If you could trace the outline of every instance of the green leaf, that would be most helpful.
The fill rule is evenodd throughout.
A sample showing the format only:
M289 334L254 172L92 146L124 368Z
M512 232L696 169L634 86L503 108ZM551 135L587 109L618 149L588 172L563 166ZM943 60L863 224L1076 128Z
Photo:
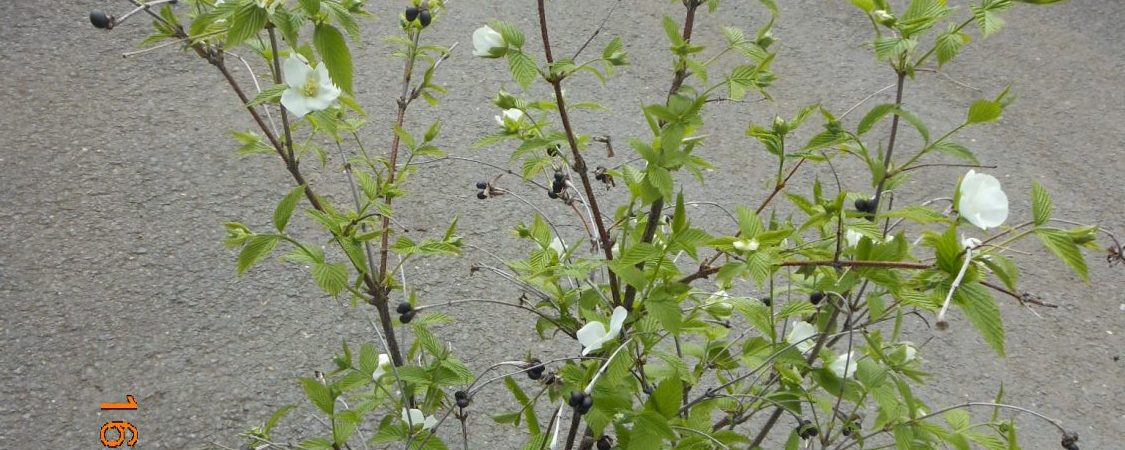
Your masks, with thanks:
M1000 118L1002 111L1002 107L1000 103L992 100L981 99L974 102L969 109L966 120L966 124L975 124L995 121Z
M1006 355L1004 345L1005 333L1000 311L994 299L984 286L976 282L971 282L960 285L954 294L954 299L968 319L980 333L984 339L1002 358Z
M268 15L266 11L258 6L253 2L245 2L235 11L230 20L230 27L227 34L226 48L232 48L253 36L263 29L268 21Z
M314 263L311 267L311 273L318 286L325 290L329 294L333 296L337 296L348 286L348 271L347 266L341 263Z
M937 55L939 67L954 58L963 46L971 41L970 35L956 31L951 24L951 29L937 37L935 44L936 55Z
M288 85L284 84L276 84L265 89L258 93L246 106L251 107L266 103L276 103L280 98L285 90L288 89Z
M940 141L931 146L931 150L935 150L939 152L968 162L974 164L979 164L979 162L971 151L962 145L951 141Z
M341 32L333 26L322 23L316 26L313 38L314 44L326 67L333 82L349 95L353 95L353 73L352 60L349 49Z
M329 416L333 415L335 402L335 396L329 387L312 378L301 378L300 381L309 400L323 412Z
M1043 225L1050 219L1053 207L1051 199L1046 189L1037 182L1033 181L1032 190L1032 206L1034 222L1037 225Z
M508 57L509 69L514 79L522 88L526 90L536 78L539 74L538 68L535 62L526 54L521 51L516 50L508 51Z
M874 45L875 52L877 59L882 60L897 58L913 50L917 44L916 40L912 38L888 37L877 38Z
M1009 289L1016 293L1019 273L1018 267L1008 258L999 254L991 253L975 259L984 263L1001 282Z
M305 192L305 185L299 185L293 189L280 201L275 210L273 217L273 222L278 232L283 232L295 209L301 197Z
M1063 230L1052 228L1041 228L1035 230L1035 233L1046 247L1073 270L1083 281L1089 282L1088 269L1084 257L1075 243L1068 233Z
M257 235L250 239L238 256L236 267L237 273L241 275L270 254L276 246L278 238L272 235Z
M650 399L653 405L653 409L663 415L667 420L677 416L679 410L683 399L683 385L679 379L673 378L669 378L660 383L650 396Z
M659 166L653 165L648 167L646 178L649 184L659 192L664 199L671 199L673 195L674 183L672 176L667 170Z
M896 109L896 104L886 103L874 107L866 114L860 122L857 128L857 134L862 135L868 132L878 122L889 113Z

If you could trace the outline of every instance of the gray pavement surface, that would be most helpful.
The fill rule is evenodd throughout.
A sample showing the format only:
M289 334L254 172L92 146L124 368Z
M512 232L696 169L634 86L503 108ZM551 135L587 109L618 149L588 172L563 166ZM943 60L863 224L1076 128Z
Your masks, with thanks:
M9 1L0 6L0 304L0 447L18 449L99 449L98 428L108 420L129 420L141 430L140 449L235 448L240 430L264 421L280 404L300 404L282 429L289 437L308 430L323 432L295 379L329 367L342 338L357 344L373 340L365 309L353 309L321 294L304 271L272 261L236 279L233 251L222 247L222 223L233 219L264 227L290 180L276 159L236 156L228 132L253 126L216 71L192 55L170 49L123 60L149 29L140 18L106 34L86 21L90 9L125 10L124 1L83 0L66 2ZM1029 217L1029 188L1034 179L1054 194L1056 215L1125 232L1125 152L1125 5L1118 0L1081 0L1053 7L1019 7L1005 15L1009 28L994 37L976 41L941 75L922 73L906 90L906 103L938 131L957 124L972 99L993 96L1008 83L1019 97L998 125L971 129L962 138L1001 179L1012 201L1012 218ZM933 337L926 349L933 380L922 395L934 406L992 398L1002 382L1008 401L1048 414L1080 433L1083 449L1120 449L1125 430L1125 299L1122 268L1108 268L1101 255L1090 255L1090 284L1083 283L1036 246L1024 245L1022 288L1062 307L1032 311L1002 300L1010 357L999 361L959 315L948 333L916 332L916 342ZM709 184L685 183L687 196L730 205L759 202L770 182L772 161L742 134L749 119L761 122L817 101L838 112L894 81L892 72L878 67L864 44L864 18L844 0L786 0L775 33L778 38L776 101L718 105L710 111L704 155L720 167ZM440 107L414 109L409 120L415 128L438 116L447 122L440 144L453 154L503 163L510 148L471 150L469 144L492 130L494 110L486 102L500 85L516 90L498 63L471 58L471 31L489 18L506 18L521 26L533 42L533 3L456 0L448 17L423 38L429 43L462 44L436 77L451 90ZM574 119L581 132L612 135L622 145L613 165L624 160L627 137L645 133L638 105L661 99L670 79L660 16L681 14L673 2L625 0L596 44L620 34L633 62L606 86L578 80L566 92L580 100L599 100L612 111L580 114ZM517 256L507 231L531 210L510 200L476 201L472 183L495 173L471 164L443 163L422 168L410 184L412 195L395 206L413 235L433 236L457 214L467 242ZM459 322L440 331L475 368L532 352L545 359L575 353L574 343L538 341L531 330L513 326L510 310L478 306L448 310ZM364 132L372 148L386 147L400 65L382 40L403 2L376 1L370 7L382 18L367 25L365 42L355 47L358 98L376 123ZM488 276L468 276L468 265L489 256L470 249L464 258L421 261L406 272L424 303L484 295L513 299L515 290ZM575 49L592 31L613 2L561 0L549 3L557 49ZM700 15L698 43L721 43L718 24L755 29L764 15L758 2L727 0L721 15ZM947 195L962 170L945 168L918 175L899 194L910 202ZM521 441L480 414L473 417L473 448L514 448ZM1059 448L1055 430L1022 414L1023 448ZM327 194L346 198L337 164L311 175ZM99 412L99 402L122 401L125 394L137 396L137 412ZM842 181L857 191L867 184L859 166L841 165ZM499 388L477 400L485 409L512 403ZM713 229L730 226L719 212L701 209ZM802 173L796 185L832 175L820 167ZM566 212L544 200L541 207L561 218ZM591 154L591 165L607 163L605 154ZM605 202L620 201L621 190L608 193ZM872 101L891 101L887 92Z

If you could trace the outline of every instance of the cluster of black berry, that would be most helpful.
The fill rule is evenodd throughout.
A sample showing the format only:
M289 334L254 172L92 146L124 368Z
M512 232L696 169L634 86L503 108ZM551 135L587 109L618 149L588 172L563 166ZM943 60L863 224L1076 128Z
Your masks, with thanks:
M478 181L475 186L480 190L477 194L477 198L482 200L488 198L491 190L488 182L484 181Z
M428 8L408 7L405 11L405 17L408 23L418 20L423 28L428 26L432 20L432 15Z
M397 306L396 310L400 315L400 322L404 324L408 324L414 317L417 311L413 307L409 302L402 302Z
M548 193L549 198L553 199L557 199L565 190L568 178L562 171L556 171L554 174L554 181L552 182L551 189Z
M815 425L811 421L806 419L802 419L796 429L797 432L800 438L806 440L815 437L819 434L819 431Z
M603 166L597 166L595 170L594 175L595 180L599 181L606 185L607 190L615 185L613 177L607 173L607 169Z
M864 199L856 199L854 203L855 208L860 212L865 213L865 217L869 219L874 219L874 214L876 213L877 205L874 199Z
M1065 432L1060 443L1063 448L1067 450L1079 450L1079 447L1077 443L1079 439L1077 433L1071 432Z
M583 415L589 412L593 404L592 396L582 391L572 391L568 404L575 410L578 415Z

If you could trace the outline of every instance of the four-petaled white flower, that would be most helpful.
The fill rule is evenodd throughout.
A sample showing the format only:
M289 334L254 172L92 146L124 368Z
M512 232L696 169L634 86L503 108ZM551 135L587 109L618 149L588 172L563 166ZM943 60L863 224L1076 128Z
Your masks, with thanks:
M853 351L848 353L841 355L833 362L829 366L829 370L833 372L837 377L844 378L848 378L853 376L857 368L856 357Z
M804 321L798 321L794 323L793 327L786 337L786 341L790 344L795 344L797 349L803 353L810 351L815 346L816 340L811 337L817 334L816 328L812 325Z
M506 129L513 131L517 130L519 128L519 124L524 115L522 110L516 108L504 109L501 115L494 116L495 121Z
M473 43L474 47L473 54L475 56L487 58L498 58L504 56L507 51L508 45L501 34L489 26L485 25L474 31L473 36Z
M257 5L261 8L266 10L268 14L273 14L276 9L278 5L284 2L284 0L255 0Z
M378 361L372 377L374 381L378 382L381 378L391 371L391 360L388 354L378 354Z
M983 173L979 174L970 169L961 182L959 192L959 199L957 207L959 214L975 226L983 230L1000 226L1007 220L1009 210L1008 198L1001 188L1000 183L995 177Z
M582 355L584 356L593 351L600 349L603 344L617 337L628 314L627 310L621 306L617 306L613 311L608 329L601 322L595 321L591 321L577 331L576 335L578 340L584 348Z
M852 229L847 229L845 235L846 241L850 247L854 247L858 245L864 235Z
M420 428L427 431L437 425L438 420L433 416L425 416L421 410L412 408L411 410L403 409L401 419L415 428Z
M339 97L341 90L331 81L326 67L323 63L318 65L315 69L311 67L298 55L294 54L285 60L282 69L286 84L290 86L282 93L281 102L284 107L297 118L303 117L310 112L327 109Z
M743 240L738 240L732 243L732 245L735 249L746 252L753 251L757 250L760 246L759 242L755 239L741 239Z

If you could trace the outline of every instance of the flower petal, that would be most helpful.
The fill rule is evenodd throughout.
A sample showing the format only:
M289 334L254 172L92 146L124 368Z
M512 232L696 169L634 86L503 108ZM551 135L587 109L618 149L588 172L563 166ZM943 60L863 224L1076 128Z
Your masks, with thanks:
M617 306L614 310L611 317L609 329L606 340L615 338L620 332L629 312L621 306Z
M299 88L304 84L311 69L295 52L292 57L286 58L282 65L282 73L286 84L293 88Z
M300 94L297 88L291 87L283 92L281 99L281 104L297 119L304 117L310 110L310 109L307 103L307 98Z
M793 327L786 337L786 341L790 344L795 344L799 351L803 353L807 352L815 346L815 340L810 338L818 333L816 329L813 325L803 321L799 321L794 323Z
M855 372L857 368L856 357L853 351L848 353L841 355L834 361L830 364L829 369L831 371L839 378L850 378Z
M579 342L584 348L582 355L586 355L591 352L599 349L606 340L607 331L603 323L595 321L591 321L577 331L576 336Z

